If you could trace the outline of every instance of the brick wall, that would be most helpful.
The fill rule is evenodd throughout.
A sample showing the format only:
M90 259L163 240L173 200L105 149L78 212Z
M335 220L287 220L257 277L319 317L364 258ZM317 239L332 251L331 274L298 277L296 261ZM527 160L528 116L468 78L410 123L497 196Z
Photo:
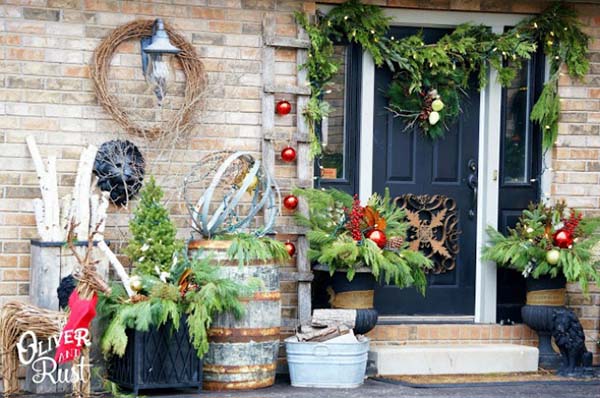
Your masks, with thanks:
M0 304L11 298L27 298L29 285L29 239L36 237L31 199L40 196L35 170L25 143L25 136L34 135L44 159L51 154L57 155L60 196L71 191L81 149L89 144L98 145L107 140L127 137L138 145L148 160L149 170L166 189L171 212L180 228L181 237L188 237L187 213L179 198L183 177L198 160L210 151L226 149L250 151L260 158L262 140L261 123L262 65L261 55L263 15L267 12L276 13L278 35L296 36L292 12L298 10L313 11L314 4L297 1L222 0L156 1L35 0L9 1L0 5L0 154ZM103 38L115 27L138 18L150 19L161 17L172 25L194 45L205 66L208 82L203 105L189 140L181 145L158 144L142 139L126 136L97 103L93 90L88 67L94 50ZM168 117L170 111L181 103L185 77L175 64L176 77L161 111L157 111L156 100L141 74L140 43L130 41L116 49L110 73L110 90L137 122L147 125ZM297 71L295 50L276 50L275 84L295 84ZM107 237L117 248L124 239L133 204L129 209L110 208L109 212ZM295 319L297 302L295 282L282 282L283 318ZM276 176L283 186L295 186L296 167L276 161ZM291 136L295 129L294 113L276 119L278 132ZM278 220L279 226L291 223L290 212ZM276 142L276 150L281 148L288 142ZM296 98L289 95L288 100L294 104Z
M236 0L116 1L112 0L5 0L0 7L0 239L0 304L10 298L28 296L29 239L36 236L31 199L40 196L34 169L24 142L26 135L34 135L44 156L57 154L61 195L70 192L80 151L88 143L99 144L111 138L123 136L118 127L96 103L87 66L94 48L109 31L119 25L137 18L163 17L193 43L203 60L209 80L205 104L188 145L172 147L158 159L151 143L138 139L134 140L150 159L151 170L168 190L169 204L183 235L187 236L184 210L177 198L183 175L208 151L219 149L245 149L259 154L261 145L261 21L265 11L277 12L278 34L295 36L292 10L314 11L314 3L310 1ZM577 4L585 30L595 38L590 48L591 70L583 82L572 82L566 77L560 80L563 109L560 136L553 154L553 196L566 198L569 203L591 214L600 214L600 160L600 10L597 5ZM153 96L145 86L140 67L139 44L129 42L117 50L111 74L111 89L140 122L161 119L154 110ZM500 12L537 12L547 3L534 1L437 0L429 2L410 0L374 1L374 3L394 7ZM584 298L571 287L570 301L583 317L590 349L598 338L598 308L600 296L597 292L590 298ZM276 83L295 83L295 50L276 50ZM123 238L129 216L129 210L112 208L110 212L108 238L117 243ZM283 316L294 319L296 302L294 283L283 283ZM277 162L277 177L292 184L296 173L295 167ZM293 114L277 119L278 131L291 134L296 130ZM181 94L182 78L180 73L165 108L176 106ZM277 222L283 226L292 222L287 213ZM294 103L295 98L282 96Z

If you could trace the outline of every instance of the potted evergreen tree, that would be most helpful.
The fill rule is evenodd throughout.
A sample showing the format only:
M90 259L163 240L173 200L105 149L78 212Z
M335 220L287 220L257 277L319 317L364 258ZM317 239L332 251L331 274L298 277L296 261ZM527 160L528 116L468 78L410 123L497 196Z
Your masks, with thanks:
M491 242L483 251L483 259L494 261L500 266L518 270L526 279L527 293L526 304L522 309L522 316L525 323L537 332L539 337L540 365L554 368L559 365L559 357L552 348L551 343L552 312L566 303L566 282L578 282L585 294L587 293L589 282L593 280L600 286L600 274L593 258L592 248L599 240L592 234L599 225L599 220L594 218L584 219L580 213L567 209L565 202L559 202L554 206L547 206L541 203L530 204L529 208L523 211L516 226L505 235L490 227L487 231Z
M169 217L168 211L161 202L164 193L151 177L142 190L140 202L130 223L132 237L125 251L132 261L133 270L129 285L136 295L129 298L122 286L114 285L111 296L102 298L99 311L107 326L101 340L101 349L109 359L109 378L120 386L130 389L136 394L141 389L202 387L202 357L208 350L208 340L207 331L214 315L226 311L239 318L245 311L239 298L250 295L255 287L252 281L244 285L223 277L209 259L198 256L188 257L183 242L176 238L176 229Z
M365 206L361 205L357 195L353 197L346 193L333 189L295 189L294 194L304 197L308 201L309 213L308 217L296 212L295 216L298 223L311 229L307 234L310 246L309 259L315 263L317 269L329 271L332 278L332 289L330 301L333 308L352 308L361 311L361 318L369 321L356 332L364 333L374 327L377 320L377 313L374 308L374 289L379 280L401 287L414 286L424 294L426 285L425 270L431 266L431 261L420 252L410 250L405 238L408 226L404 211L394 204L387 189L383 197L375 193L370 197Z

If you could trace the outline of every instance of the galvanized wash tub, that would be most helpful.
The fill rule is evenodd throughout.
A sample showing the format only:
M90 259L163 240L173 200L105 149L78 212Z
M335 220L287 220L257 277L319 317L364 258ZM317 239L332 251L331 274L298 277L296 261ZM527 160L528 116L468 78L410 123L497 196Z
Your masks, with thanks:
M357 343L322 343L298 342L296 336L285 339L287 358L292 386L299 387L340 388L354 388L362 385L365 377L369 345L369 339L364 337Z

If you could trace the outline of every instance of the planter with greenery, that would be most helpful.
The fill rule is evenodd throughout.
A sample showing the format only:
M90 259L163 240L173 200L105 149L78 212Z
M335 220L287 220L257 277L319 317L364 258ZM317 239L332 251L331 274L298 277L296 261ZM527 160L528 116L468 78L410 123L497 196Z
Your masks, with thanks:
M125 251L132 261L133 271L130 281L130 288L137 293L130 299L121 285L114 285L111 296L102 298L98 311L107 324L101 343L102 350L109 359L109 378L121 386L132 390L137 394L138 390L151 388L202 387L202 357L208 350L208 330L215 315L227 311L239 317L245 312L240 297L251 295L255 286L251 283L243 285L220 275L218 267L211 264L210 259L197 257L188 258L183 242L176 238L176 229L169 217L168 212L161 202L163 193L152 177L143 188L140 201L130 225L132 237Z
M335 308L344 308L373 309L374 288L378 281L402 287L413 286L424 294L426 286L425 270L431 266L431 261L420 252L410 250L405 239L408 226L404 212L393 203L387 189L383 197L374 193L363 207L357 197L334 189L295 189L294 194L307 199L309 210L308 218L297 212L295 217L298 223L310 229L307 235L310 244L309 259L317 265L316 269L327 269L333 277L330 303Z
M578 282L585 294L587 294L590 280L600 286L600 273L597 265L593 258L592 249L599 239L593 234L600 224L600 220L595 218L583 218L581 214L573 210L567 210L565 202L560 202L553 206L546 206L542 204L531 204L528 209L524 210L515 228L511 229L504 235L492 228L488 228L490 243L483 251L483 259L496 262L498 266L511 268L521 272L526 279L527 287L527 297L526 304L522 309L522 316L525 323L539 333L540 365L554 368L559 366L559 357L552 348L551 343L552 314L555 308L565 306L566 282Z

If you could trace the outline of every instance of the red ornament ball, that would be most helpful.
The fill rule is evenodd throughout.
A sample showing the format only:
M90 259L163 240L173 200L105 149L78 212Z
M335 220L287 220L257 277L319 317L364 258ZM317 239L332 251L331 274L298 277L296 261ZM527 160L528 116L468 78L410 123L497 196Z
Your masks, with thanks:
M281 157L283 161L288 162L293 162L296 158L296 150L290 146L286 146L281 152Z
M281 100L276 103L276 105L275 110L278 115L286 115L290 113L292 108L290 103L286 100Z
M376 243L378 247L383 249L385 246L387 242L387 238L385 234L382 230L378 229L371 229L366 235L366 237Z
M290 243L289 241L284 244L287 251L290 257L291 257L295 254L296 250L296 249L295 245L291 242Z
M291 194L284 197L283 202L284 207L289 210L293 210L297 208L299 202L298 198L294 195Z
M559 229L553 236L554 244L559 247L565 249L565 248L569 248L573 243L573 237L571 233L563 229Z

